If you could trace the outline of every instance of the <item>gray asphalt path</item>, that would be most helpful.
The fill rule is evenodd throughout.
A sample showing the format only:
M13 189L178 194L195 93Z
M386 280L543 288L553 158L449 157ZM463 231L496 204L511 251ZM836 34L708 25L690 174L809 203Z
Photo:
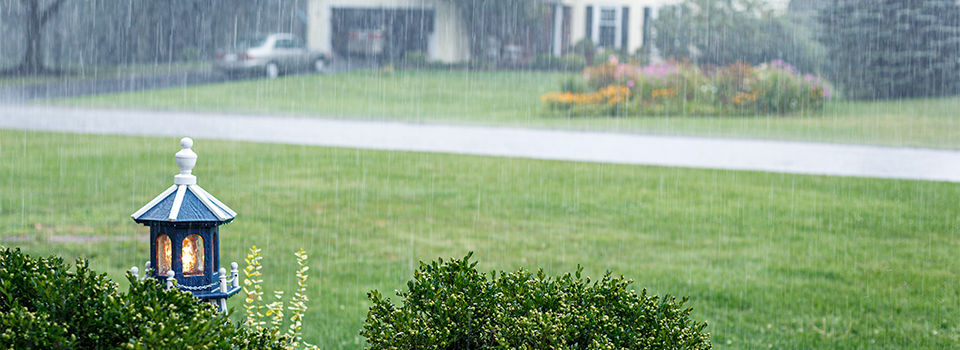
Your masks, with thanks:
M630 134L471 126L460 126L307 118L147 111L79 109L35 106L0 106L0 128L99 134L166 136L328 146L500 156L542 159L762 171L807 174L949 181L960 182L960 151L754 140L635 135Z
M216 72L211 68L197 70L155 74L133 75L125 77L97 79L82 79L60 82L33 84L0 86L0 103L10 104L25 103L35 99L46 99L72 97L99 94L129 92L156 89L173 88L204 84L210 84L242 79L264 79L256 74L245 76L230 76ZM334 60L328 69L329 73L342 72L358 69L373 69L379 66L375 61L359 58L346 58Z
M23 103L35 99L44 99L69 97L109 93L128 92L155 89L179 87L194 85L215 83L230 80L227 76L208 70L190 71L100 79L80 79L73 81L20 85L12 85L0 87L0 103Z

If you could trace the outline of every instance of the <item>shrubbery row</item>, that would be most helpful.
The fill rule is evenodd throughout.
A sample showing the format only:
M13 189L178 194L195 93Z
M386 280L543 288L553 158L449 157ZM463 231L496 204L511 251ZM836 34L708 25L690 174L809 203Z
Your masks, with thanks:
M469 255L462 259L422 263L405 290L397 292L402 304L395 305L374 290L368 296L372 304L362 331L372 349L710 349L709 334L703 331L707 323L690 320L691 308L684 306L687 300L647 295L645 290L638 294L630 289L631 281L607 274L599 280L583 278L580 270L553 278L540 271L535 274L525 270L487 274L478 272Z
M398 292L404 304L396 307L374 290L368 294L373 304L361 332L372 349L707 349L711 347L705 323L693 321L685 298L659 297L629 289L631 281L608 274L596 281L581 277L581 270L554 278L524 270L488 275L478 272L469 255L462 259L422 263L404 292ZM208 303L199 302L188 292L165 288L153 278L140 280L128 274L130 289L123 294L116 283L89 269L86 260L78 259L73 269L59 257L33 258L16 249L0 249L0 348L26 349L39 348L76 349L105 348L152 349L272 349L315 348L299 339L301 311L305 311L306 254L299 251L298 290L288 304L294 315L288 333L281 335L284 304L278 301L260 308L259 264L248 261L247 276L256 280L246 284L248 310L246 324L234 323ZM248 260L259 260L259 251L254 247Z
M139 281L129 274L130 289L125 293L121 293L117 284L102 274L92 272L85 260L78 259L73 270L58 257L34 258L24 254L18 249L5 248L0 253L0 348L19 349L83 349L106 348L151 349L284 349L284 338L259 331L254 331L232 322L208 303L200 303L189 293L175 289L165 290L155 279L149 278Z
M657 64L642 66L620 63L612 55L610 61L594 67L585 68L580 77L573 78L562 85L562 91L544 94L541 98L551 110L560 111L570 116L591 115L664 115L683 114L706 115L737 115L782 114L822 110L825 101L831 97L832 86L818 76L801 74L788 63L781 61L775 61L755 67L742 63L711 69L702 69L696 65L671 60Z

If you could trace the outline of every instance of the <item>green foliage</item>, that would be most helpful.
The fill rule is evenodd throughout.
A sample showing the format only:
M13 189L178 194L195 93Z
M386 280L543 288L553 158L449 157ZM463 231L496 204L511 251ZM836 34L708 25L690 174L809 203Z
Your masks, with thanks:
M828 47L831 58L833 79L841 88L846 96L854 99L895 98L956 94L960 88L958 56L960 56L960 6L953 0L926 0L910 1L888 0L834 0L822 11L820 19L824 28L822 40Z
M580 56L584 58L587 66L591 66L595 64L595 60L597 53L597 49L593 42L589 39L584 38L578 41L573 45L572 50L573 53Z
M375 290L367 294L372 303L362 333L373 349L677 349L710 349L709 334L703 331L707 323L690 320L691 308L684 306L687 300L647 295L645 290L638 294L628 288L632 282L608 273L601 279L595 281L581 276L582 269L556 277L548 277L541 270L534 274L524 270L487 274L476 271L476 262L469 261L472 253L461 259L421 263L406 291L397 291L403 303L397 307Z
M655 44L663 57L674 58L686 57L701 65L725 66L741 61L754 65L778 59L790 62L806 72L820 72L824 59L824 49L814 38L812 31L800 22L781 16L774 16L762 1L752 0L687 0L677 5L665 6L653 22Z
M504 55L506 46L514 44L526 47L542 45L541 41L534 40L541 31L540 21L546 13L547 8L542 1L518 0L478 1L474 0L444 0L457 7L470 35L470 44L472 56L483 60L491 60L490 64L496 66ZM535 52L541 52L543 48L538 48Z
M426 54L423 51L417 50L406 51L403 63L408 66L419 67L425 66L428 62Z
M562 81L561 86L561 92L581 93L585 93L591 91L588 85L581 79L577 77L568 77Z
M586 60L581 56L573 54L567 54L560 57L557 57L551 54L542 54L537 55L532 65L534 69L551 70L574 71L580 71L586 67Z
M235 324L209 304L198 302L190 293L162 288L159 282L151 278L140 281L129 275L130 288L127 293L119 293L117 284L106 277L90 270L85 260L78 259L74 271L58 257L34 258L6 247L0 254L0 322L3 326L0 335L0 348L50 348L73 349L106 348L151 349L166 348L171 349L200 348L223 349L282 349L284 338L250 330Z

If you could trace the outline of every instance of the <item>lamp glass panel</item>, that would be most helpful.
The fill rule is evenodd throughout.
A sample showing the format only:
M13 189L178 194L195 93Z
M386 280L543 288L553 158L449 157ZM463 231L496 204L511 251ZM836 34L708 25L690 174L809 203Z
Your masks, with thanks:
M166 235L162 234L157 237L156 247L157 251L156 254L158 262L157 263L157 274L164 275L171 269L172 253L172 247L170 238Z
M196 234L191 234L183 240L182 249L182 263L184 276L188 276L203 275L204 261L204 251L203 238Z

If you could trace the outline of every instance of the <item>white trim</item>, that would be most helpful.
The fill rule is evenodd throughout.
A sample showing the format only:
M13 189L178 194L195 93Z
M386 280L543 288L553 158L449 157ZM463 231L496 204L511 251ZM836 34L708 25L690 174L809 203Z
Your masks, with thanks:
M186 185L179 185L177 191L176 195L169 214L168 221L176 221L178 217L179 212L181 208L184 196L186 192Z
M145 205L140 209L131 215L132 219L136 219L152 208L158 203L164 199L175 190L177 189L178 185L173 185L167 189L157 196L152 200Z
M219 207L226 211L229 215L234 217L237 216L237 213L227 206L220 201L215 197L197 185L196 188L203 192L209 200L215 204Z
M615 26L616 24L615 34L614 47L618 49L624 49L622 34L624 29L623 20L623 7L615 7Z
M206 195L202 194L206 192L202 189L196 190L200 187L197 185L186 185L201 201L208 209L212 211L219 220L224 221L230 218L224 213L208 199Z

